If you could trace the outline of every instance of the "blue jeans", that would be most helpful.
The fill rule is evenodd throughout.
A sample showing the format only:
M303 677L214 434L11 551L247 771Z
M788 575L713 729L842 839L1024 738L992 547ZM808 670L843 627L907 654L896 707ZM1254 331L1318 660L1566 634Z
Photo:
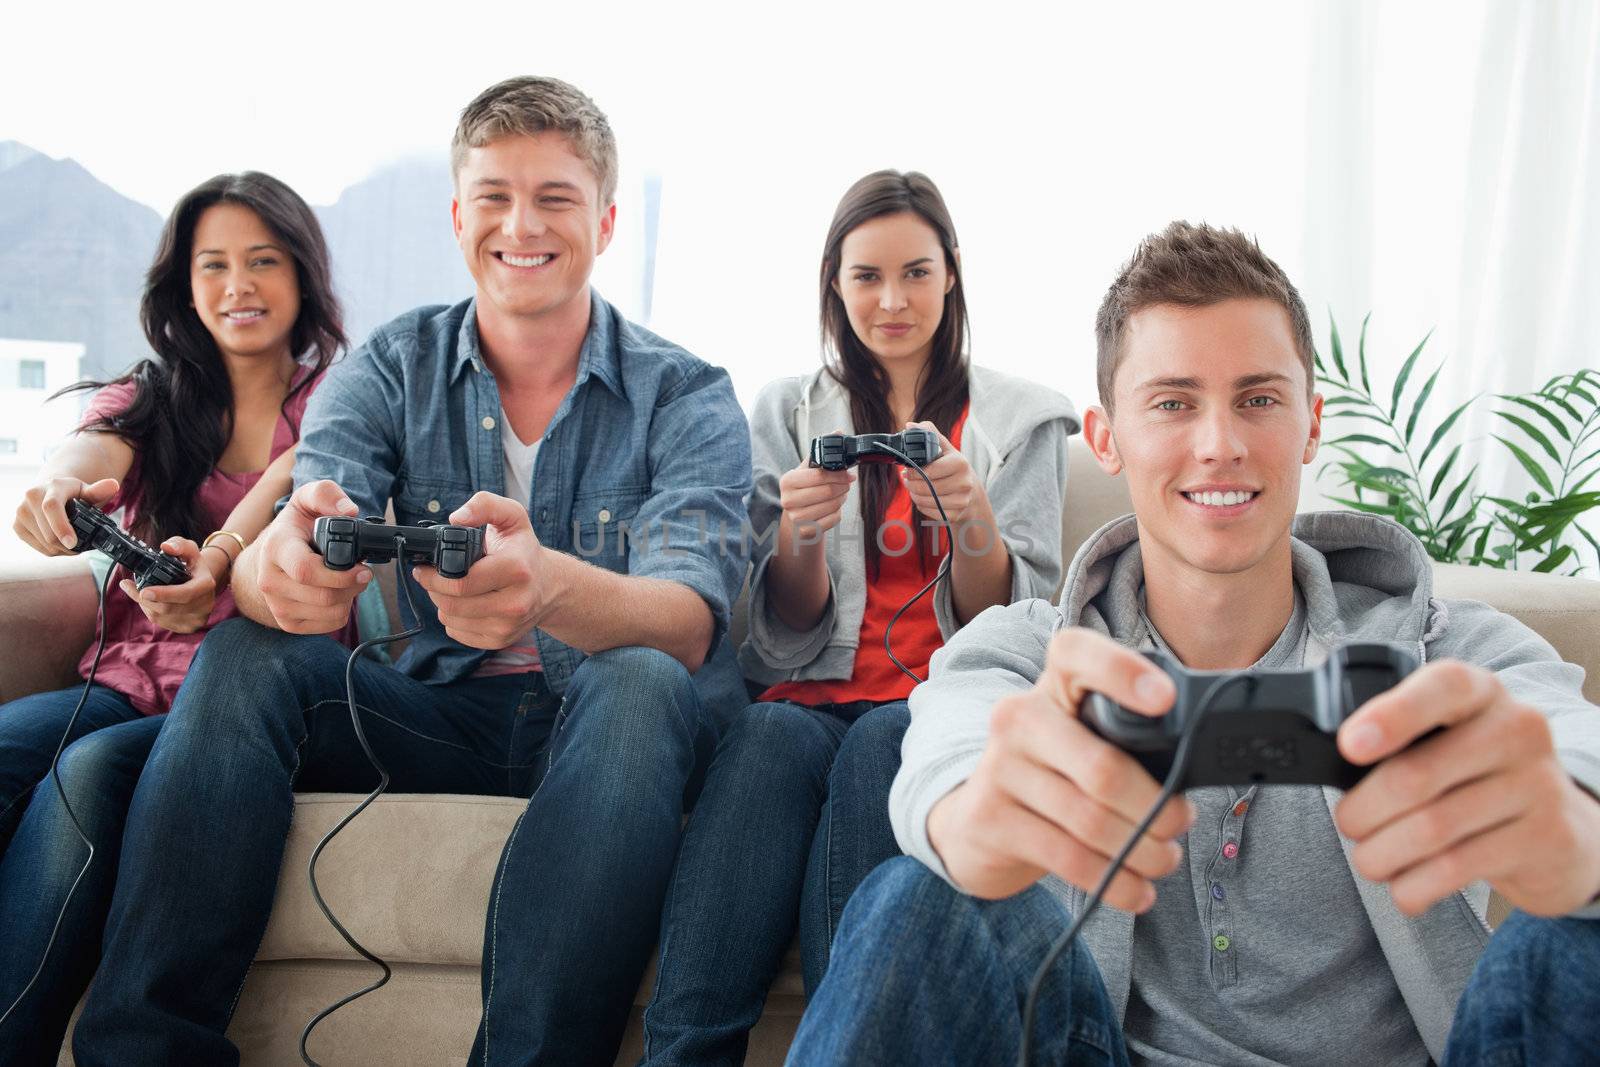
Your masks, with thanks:
M789 1053L788 1064L915 1063L921 1065L1015 1064L1020 1051L1022 1010L1031 981L1050 944L1071 922L1066 907L1039 884L1003 901L984 901L958 892L916 860L902 856L877 868L859 889L845 911L828 974L811 1001ZM1035 1063L1127 1067L1128 1058L1117 1017L1089 951L1078 941L1061 954L1041 992L1035 1040Z
M687 828L664 909L656 989L644 1016L645 1063L658 1064L742 1064L749 1030L756 1022L798 923L808 990L828 967L829 945L848 897L875 866L899 852L888 820L887 799L910 714L902 701L871 708L812 708L790 703L756 703L739 715L719 745Z
M397 791L532 796L502 852L485 924L482 1018L471 1062L611 1063L635 992L653 944L692 773L714 746L715 732L683 665L655 649L621 648L587 657L557 700L538 673L475 679L433 688L376 662L357 661L355 679L363 726ZM292 790L370 790L378 778L355 738L345 697L346 650L327 637L294 637L240 619L217 626L202 644L133 798L100 970L73 1038L79 1066L238 1062L238 1052L223 1034L265 928L293 809Z
M1065 906L1038 885L1006 900L986 902L957 892L916 860L902 857L878 868L851 901L836 941L832 966L803 1019L787 1061L791 1065L870 1063L1009 1064L1017 1062L1026 991L1050 945L1071 921ZM1444 1061L1445 1067L1587 1064L1600 1046L1600 920L1539 920L1516 912L1492 936L1459 1003ZM1090 954L1080 941L1065 950L1047 977L1039 1003L1035 1064L1126 1065L1128 1058L1118 1019Z
M112 893L126 810L147 754L164 717L143 717L120 692L94 685L61 758L61 781L79 825L94 847L93 862L83 871L88 853L62 802L49 766L83 687L31 695L0 707L0 935L0 1013L7 1011L38 970L38 980L0 1028L0 1064L55 1063L72 1009L90 981L99 957L101 933ZM61 909L80 872L85 872L64 914ZM47 959L44 954L59 917L61 925Z

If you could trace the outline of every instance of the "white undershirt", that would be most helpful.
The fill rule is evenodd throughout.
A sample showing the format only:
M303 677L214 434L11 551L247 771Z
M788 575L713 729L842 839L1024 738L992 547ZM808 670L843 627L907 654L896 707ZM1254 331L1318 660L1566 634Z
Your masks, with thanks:
M505 464L505 496L530 508L533 475L542 437L529 444L523 442L517 435L503 409L499 420ZM532 630L509 646L490 655L474 672L474 676L493 676L543 669Z

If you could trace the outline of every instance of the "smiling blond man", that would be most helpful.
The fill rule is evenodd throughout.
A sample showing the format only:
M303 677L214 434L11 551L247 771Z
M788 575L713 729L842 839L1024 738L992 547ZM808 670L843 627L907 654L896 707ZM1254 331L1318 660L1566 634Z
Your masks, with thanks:
M1337 741L1347 759L1376 768L1349 793L1313 787L1198 788L1169 801L1042 987L1035 1063L1192 1065L1578 1063L1600 1045L1600 714L1581 697L1582 674L1522 624L1482 604L1434 600L1430 560L1417 539L1390 521L1352 513L1295 514L1301 476L1321 442L1322 402L1312 388L1312 342L1304 304L1280 268L1239 232L1177 222L1141 245L1106 295L1097 321L1100 406L1085 414L1085 437L1107 473L1126 473L1135 513L1105 526L1078 552L1057 608L1041 600L985 611L934 657L930 682L918 687L890 811L905 856L880 867L851 900L835 942L832 965L801 1026L791 1063L1015 1063L1020 1047L1022 1002L1046 954L1160 791L1134 759L1093 735L1077 718L1085 691L1101 692L1144 714L1162 715L1175 698L1171 681L1138 653L1161 649L1194 670L1296 670L1316 665L1343 641L1393 641L1412 648L1426 665L1345 722ZM1521 909L1491 937L1484 914L1491 887Z
M498 861L484 928L482 1017L470 1063L611 1063L655 936L691 779L716 740L718 716L746 699L723 634L746 566L741 543L717 544L704 531L740 527L751 477L748 429L726 374L627 320L590 287L590 272L613 236L618 153L608 121L586 94L556 79L524 77L493 85L464 109L453 143L452 227L477 289L472 299L402 314L330 372L303 424L291 501L234 568L233 590L246 619L218 627L198 655L148 764L129 820L103 962L74 1041L79 1064L237 1063L225 1029L270 912L296 789L368 791L377 775L356 740L346 699L346 650L324 635L342 625L371 569L328 570L310 544L318 516L394 514L400 525L445 521L484 528L484 556L460 579L419 564L401 579L420 588L402 622L419 630L393 668L363 657L351 667L365 732L398 791L527 797L527 807Z

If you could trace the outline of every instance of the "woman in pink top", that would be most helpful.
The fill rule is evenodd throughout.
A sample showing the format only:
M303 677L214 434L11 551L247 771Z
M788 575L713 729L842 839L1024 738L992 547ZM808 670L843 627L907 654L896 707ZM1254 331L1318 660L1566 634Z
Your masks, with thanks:
M275 501L287 492L301 414L321 374L346 343L324 238L309 205L279 180L255 172L215 177L184 196L166 223L142 294L141 321L154 354L112 383L84 383L73 388L100 386L79 430L51 454L42 478L18 507L15 528L24 541L48 556L70 552L75 540L64 506L73 497L121 514L124 528L182 558L190 576L184 584L138 591L124 575L104 601L104 651L60 762L60 784L95 854L63 915L61 908L88 855L50 775L52 759L84 687L31 695L0 706L0 981L0 1063L54 1063L71 1010L94 972L126 814L144 760L206 629L236 613L227 580L237 554L269 521ZM79 666L86 678L94 657L92 648Z

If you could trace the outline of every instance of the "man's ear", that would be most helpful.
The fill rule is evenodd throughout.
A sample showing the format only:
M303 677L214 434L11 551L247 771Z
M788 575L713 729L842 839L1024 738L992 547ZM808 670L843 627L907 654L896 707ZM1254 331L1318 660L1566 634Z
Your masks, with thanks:
M452 196L450 209L453 235L459 243L462 230L462 224L460 216L460 206L458 197Z
M596 251L597 256L605 251L613 238L616 212L616 205L614 201L600 215Z
M1084 412L1083 425L1084 438L1101 469L1110 476L1115 476L1122 472L1123 464L1116 444L1110 414L1099 405L1092 405Z
M1310 411L1311 418L1309 434L1302 460L1303 464L1310 465L1319 448L1322 435L1321 425L1324 403L1324 397L1320 394L1313 394Z

